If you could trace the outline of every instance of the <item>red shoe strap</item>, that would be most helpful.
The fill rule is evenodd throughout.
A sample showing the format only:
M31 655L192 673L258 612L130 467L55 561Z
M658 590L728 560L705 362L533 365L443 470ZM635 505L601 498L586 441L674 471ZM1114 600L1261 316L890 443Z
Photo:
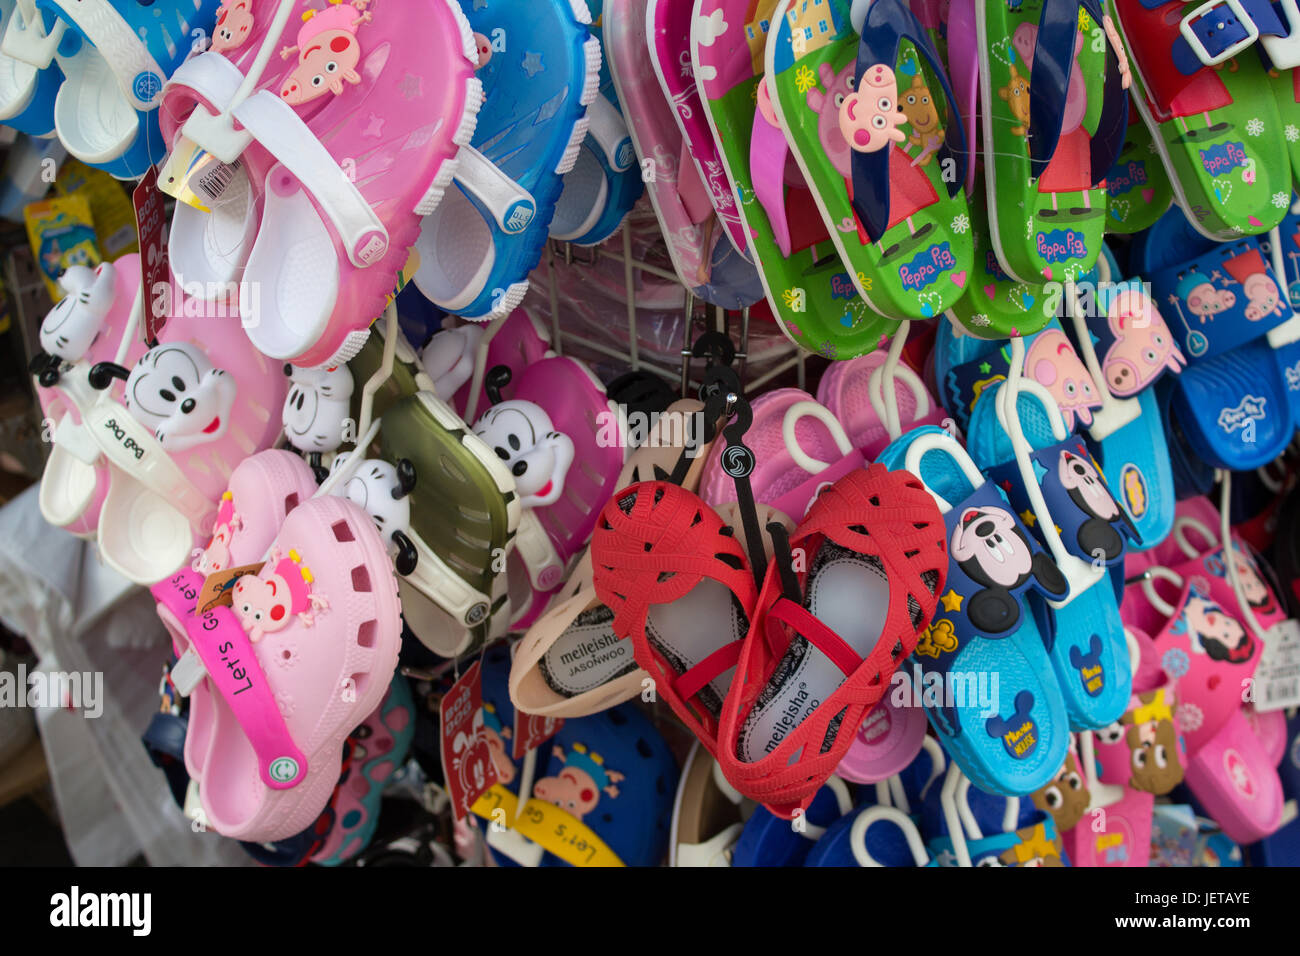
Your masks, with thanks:
M708 684L738 664L744 640L735 640L723 646L681 675L673 683L673 689L683 701L692 699Z
M803 637L824 654L847 676L852 675L864 659L836 633L802 606L782 596L767 612L766 635L769 647L775 655L788 643L781 629L784 624Z

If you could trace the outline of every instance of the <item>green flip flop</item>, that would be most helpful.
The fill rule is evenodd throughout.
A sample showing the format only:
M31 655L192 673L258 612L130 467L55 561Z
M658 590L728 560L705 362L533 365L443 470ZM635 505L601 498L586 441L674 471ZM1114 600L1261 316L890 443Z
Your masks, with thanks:
M1130 104L1129 121L1126 138L1118 160L1106 175L1107 209L1106 231L1113 234L1132 235L1149 228L1167 211L1173 199L1173 188L1150 132L1137 109Z
M775 12L766 47L766 68L775 113L841 260L847 264L858 292L874 310L899 320L932 319L950 308L964 293L973 261L969 212L964 191L966 153L964 132L944 66L928 34L903 0L875 0L864 12L860 35L847 0L825 0L811 15L804 0L782 0ZM831 28L810 41L804 21L811 16L827 18Z

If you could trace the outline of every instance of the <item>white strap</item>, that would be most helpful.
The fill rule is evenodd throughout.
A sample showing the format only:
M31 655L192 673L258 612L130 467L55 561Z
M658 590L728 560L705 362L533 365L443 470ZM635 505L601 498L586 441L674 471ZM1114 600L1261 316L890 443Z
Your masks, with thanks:
M86 411L85 420L88 431L112 465L187 516L191 528L198 532L210 531L210 521L214 508L213 502L188 479L150 430L132 416L123 406L105 401Z
M46 35L43 19L31 0L20 0L5 30L3 41L0 45L0 51L10 57L44 70L52 63L67 26L63 20L57 19L51 31Z
M468 584L442 560L412 528L408 533L418 555L416 567L405 579L406 583L429 598L458 623L471 628L486 621L491 612L491 599ZM477 607L482 609L473 615L475 620L469 620L470 612Z
M957 464L963 475L971 484L972 489L977 489L984 484L985 479L969 455L949 432L922 434L910 443L906 451L904 469L918 476L922 476L921 465L923 457L928 453L936 451L948 456ZM935 501L942 514L947 514L954 506L928 485L921 477L923 485Z
M515 549L527 572L531 586L538 591L550 591L561 579L565 565L533 509L525 508L521 516L515 539ZM527 606L517 609L521 615L531 608L531 600ZM551 581L549 585L543 583L543 574Z
M730 867L732 852L744 829L744 823L734 823L711 838L699 844L679 843L676 849L677 867Z
M786 449L797 466L812 475L818 474L830 467L834 462L824 462L814 459L803 450L796 437L796 426L799 420L806 417L815 418L825 425L842 456L852 454L853 446L842 426L829 410L817 402L805 400L795 403L788 408L783 419L782 434Z
M1288 28L1288 33L1285 37L1265 35L1259 38L1275 69L1283 71L1300 67L1300 11L1295 0L1280 0L1281 17Z
M332 223L353 265L364 269L385 257L389 246L389 233L368 202L296 111L279 97L263 89L232 110L232 114L260 144L300 181Z
M165 92L174 87L185 87L193 91L218 110L225 109L231 101L244 77L235 65L223 55L210 51L189 58L180 65L165 85Z
M604 153L607 163L614 172L623 172L632 167L637 160L625 119L604 96L599 96L587 109L589 123L587 138Z
M157 107L167 73L148 50L144 43L108 0L52 0L73 21L116 76L126 99L136 110L146 112Z
M885 865L875 860L866 848L866 832L872 824L878 822L887 822L897 827L904 835L908 846L918 867L925 867L930 861L917 827L907 815L897 808L880 806L872 806L862 811L855 819L850 831L850 847L854 857L860 867L881 867Z
M462 146L458 152L459 162L455 177L456 182L488 210L502 230L508 234L517 235L527 229L537 212L537 204L532 195L504 173L481 153L471 146Z

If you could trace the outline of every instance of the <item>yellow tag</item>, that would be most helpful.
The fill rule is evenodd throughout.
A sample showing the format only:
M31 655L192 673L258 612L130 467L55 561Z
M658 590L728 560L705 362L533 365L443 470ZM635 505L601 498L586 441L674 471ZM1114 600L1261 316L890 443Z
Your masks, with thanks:
M203 212L211 212L211 206L220 204L221 197L234 180L239 170L238 159L232 164L225 164L193 142L181 135L159 173L159 188L165 193Z
M518 798L504 786L498 783L480 797L472 807L473 812L488 821L492 821L494 811L503 809L506 826L517 831L549 852L575 867L621 867L625 865L609 847L587 826L555 805L531 797L527 802L522 813L516 816Z

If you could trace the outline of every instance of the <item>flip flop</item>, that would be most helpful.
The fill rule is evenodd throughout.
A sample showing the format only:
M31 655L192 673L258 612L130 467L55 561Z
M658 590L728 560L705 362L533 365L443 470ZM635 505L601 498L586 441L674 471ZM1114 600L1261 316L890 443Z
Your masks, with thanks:
M1126 137L1118 157L1106 176L1107 204L1106 233L1132 236L1150 227L1166 212L1173 201L1173 187L1164 166L1160 161L1151 133L1138 109L1130 102Z
M831 827L853 811L853 802L846 783L832 775L819 790L801 818L802 828L792 827L790 821L779 817L763 806L758 807L745 824L733 851L731 865L738 868L763 867L795 867L807 865L805 861Z
M608 56L603 55L598 82L600 93L588 107L588 132L582 143L575 165L564 177L563 186L550 227L550 237L579 246L598 245L619 229L628 213L644 191L642 172L612 76ZM602 0L588 0L589 14L598 25L602 20Z
M68 152L88 165L105 170L122 179L136 179L166 155L167 145L160 134L158 112L164 83L190 54L195 30L210 35L216 19L219 0L163 0L148 7L109 0L38 0L37 7L58 17L67 27L59 43L59 67L64 77L54 106L54 127Z
M961 701L925 706L928 718L945 750L982 789L999 794L1024 795L1041 788L1061 767L1068 743L1065 706L1045 645L1051 636L1051 623L1028 598L1031 589L1043 596L1062 596L1068 588L1059 570L1022 524L997 487L982 477L969 457L946 431L932 426L911 431L882 452L879 462L893 468L905 468L918 476L943 512L949 545L948 590L943 593L935 619L911 660L923 673L963 679L968 684L977 674L998 675L995 712L990 713L966 687ZM987 541L999 546L1007 560L993 562Z
M483 322L510 313L522 300L528 289L528 274L539 262L562 186L562 177L573 169L589 127L588 108L599 95L600 41L587 30L592 18L583 0L501 0L490 5L460 1L476 38L513 37L523 48L497 54L490 39L477 40L479 55L478 75L485 97L471 145L461 149L454 190L424 223L416 247L420 262L413 279L424 295L444 310Z
M1283 798L1278 773L1265 748L1244 715L1240 693L1241 681L1252 676L1262 651L1248 628L1200 589L1195 582L1163 569L1153 569L1153 577L1127 592L1122 610L1126 624L1153 637L1140 645L1144 678L1174 680L1180 705L1174 717L1185 738L1188 757L1184 778L1192 793L1232 839L1242 843L1255 842L1280 826Z
M565 718L583 716L629 700L640 693L649 675L635 664L632 642L623 640L613 630L614 612L602 603L594 584L590 549L581 556L562 590L552 600L545 613L528 628L513 658L509 686L512 703L526 713ZM705 405L693 400L681 400L668 408L643 446L632 453L614 485L619 489L646 480L662 480L674 472L684 451L690 419L703 413ZM693 448L695 456L681 485L689 491L697 487L707 449Z
M54 117L56 97L64 76L54 60L54 51L61 36L53 38L47 30L47 19L53 19L37 11L33 0L0 0L0 28L3 32L3 42L0 46L0 122L30 136L47 137L55 131ZM53 29L61 33L65 26L56 21Z
M765 57L770 103L836 249L859 295L877 312L895 319L929 319L947 310L963 296L974 258L964 189L967 156L965 132L943 64L924 29L903 0L875 0L853 23L846 0L829 0L825 12L800 12L800 0L786 0L775 9ZM815 30L812 44L804 32L818 15L829 19L830 29ZM787 237L777 237L788 250Z
M1279 222L1290 198L1292 177L1283 124L1263 64L1247 49L1282 27L1271 6L1254 4L1233 10L1224 2L1192 5L1176 0L1111 0L1109 6L1131 59L1134 102L1148 127L1172 184L1177 202L1193 220L1192 227L1204 237L1222 242L1267 231Z
M401 626L397 591L385 547L368 516L347 500L327 495L301 504L284 522L269 561L258 576L244 576L235 583L232 607L219 606L186 622L187 652L202 662L202 677L193 693L213 695L214 723L204 756L188 753L209 825L225 836L256 842L274 841L298 833L319 815L336 787L345 737L381 703L396 665ZM283 589L289 598L272 596ZM187 751L199 740L187 740Z
M1049 0L1035 7L976 0L976 36L959 36L957 42L977 42L980 53L980 99L985 165L991 238L1003 270L1025 282L1068 281L1092 269L1100 252L1106 221L1105 177L1121 149L1127 126L1127 62L1099 0Z
M131 329L133 303L140 292L139 255L130 254L96 267L73 266L59 279L66 296L44 317L39 335L43 353L31 362L43 418L52 426L52 451L45 467L40 493L41 514L47 522L84 538L95 535L110 474L85 426L83 416L100 395L90 384L89 373L97 363L114 360L124 334L133 336L125 360L133 364L145 353L144 342ZM124 397L121 385L114 385L113 398L119 401Z
M1069 585L1069 595L1050 599L1056 629L1048 647L1072 730L1096 729L1114 722L1123 713L1131 692L1131 674L1124 635L1118 617L1126 539L1136 538L1131 523L1111 494L1083 439L1068 435L1053 397L1037 384L1022 380L1013 406L1008 380L984 392L973 411L968 446L973 460L1001 488L1056 564Z
M718 146L726 178L735 185L738 207L748 238L747 250L757 266L772 313L788 338L800 347L833 360L869 353L893 333L896 323L877 314L860 298L848 269L837 253L811 199L807 182L784 160L789 148L770 108L766 115L758 99L759 80L765 68L756 55L746 30L753 4L748 0L696 0L692 25L691 55L694 73L701 82L701 103Z
M1267 255L1256 240L1247 238L1222 246L1198 236L1190 220L1172 209L1148 233L1135 261L1148 280L1188 364L1171 387L1171 409L1199 458L1210 466L1246 471L1275 459L1289 442L1294 429L1287 387L1265 334L1292 318Z

